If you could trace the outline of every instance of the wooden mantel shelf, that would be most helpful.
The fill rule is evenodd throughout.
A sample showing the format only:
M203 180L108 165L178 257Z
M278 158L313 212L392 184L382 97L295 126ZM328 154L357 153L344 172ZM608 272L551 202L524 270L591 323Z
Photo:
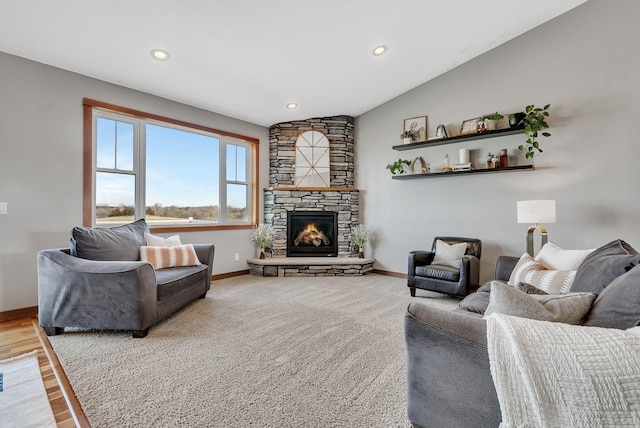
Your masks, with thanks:
M338 187L306 187L284 186L277 187L268 187L263 190L286 191L325 191L329 192L334 191L356 191L360 190L356 188Z

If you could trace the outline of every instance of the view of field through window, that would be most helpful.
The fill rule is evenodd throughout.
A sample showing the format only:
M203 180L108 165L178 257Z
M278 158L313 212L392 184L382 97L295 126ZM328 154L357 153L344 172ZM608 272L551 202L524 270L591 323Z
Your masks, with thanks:
M144 122L140 131L137 124L110 118L98 117L96 124L96 199L95 214L96 224L108 224L129 222L144 216L150 225L218 224L221 220L220 201L226 199L225 221L230 222L247 221L247 147L230 143L225 144L217 137ZM226 179L222 190L220 169L226 168ZM220 155L226 151L226 164L221 166ZM136 207L141 211L137 214Z

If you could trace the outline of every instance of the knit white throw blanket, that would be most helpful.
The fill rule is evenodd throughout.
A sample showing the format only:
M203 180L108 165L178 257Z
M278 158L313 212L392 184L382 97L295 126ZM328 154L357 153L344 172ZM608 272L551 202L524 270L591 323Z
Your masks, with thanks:
M487 335L491 372L496 389L502 416L501 428L526 427L605 427L640 426L640 326L626 331L531 320L494 313L487 318Z

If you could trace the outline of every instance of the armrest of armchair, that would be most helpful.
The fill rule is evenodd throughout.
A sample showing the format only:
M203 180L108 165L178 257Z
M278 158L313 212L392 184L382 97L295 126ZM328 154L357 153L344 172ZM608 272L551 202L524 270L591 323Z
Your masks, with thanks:
M148 262L134 261L93 261L72 256L60 249L39 251L37 256L38 276L38 297L40 325L44 327L76 327L128 330L145 330L157 321L157 294L155 272Z
M215 248L214 244L193 244L194 248L200 262L208 266L208 276L209 280L212 277Z
M409 252L408 257L408 274L407 278L409 287L414 286L415 282L415 268L418 266L422 266L431 264L434 258L435 254L429 251L416 250Z
M468 292L475 289L479 286L479 280L480 264L479 260L476 256L470 255L464 255L461 260L460 277L459 284L468 284L469 289L466 291Z
M448 310L415 302L410 304L404 318L404 327L407 369L407 413L410 421L422 427L441 426L498 426L501 418L500 410L494 385L491 376L486 341L486 321L479 316L462 311Z
M512 256L500 255L497 259L496 264L495 279L501 281L508 282L510 277L511 273L519 260L519 257Z

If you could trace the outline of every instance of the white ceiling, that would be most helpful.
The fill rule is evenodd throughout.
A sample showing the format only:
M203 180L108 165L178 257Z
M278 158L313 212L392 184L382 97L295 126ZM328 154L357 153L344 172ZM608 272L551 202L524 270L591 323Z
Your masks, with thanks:
M343 114L357 116L573 8L587 0L184 0L0 0L0 50L5 52L265 126L288 120ZM162 63L151 58L150 50L160 48L170 51L171 59ZM379 58L372 55L373 48L381 44L388 46L388 52ZM285 108L291 101L299 104L298 110L290 111Z

